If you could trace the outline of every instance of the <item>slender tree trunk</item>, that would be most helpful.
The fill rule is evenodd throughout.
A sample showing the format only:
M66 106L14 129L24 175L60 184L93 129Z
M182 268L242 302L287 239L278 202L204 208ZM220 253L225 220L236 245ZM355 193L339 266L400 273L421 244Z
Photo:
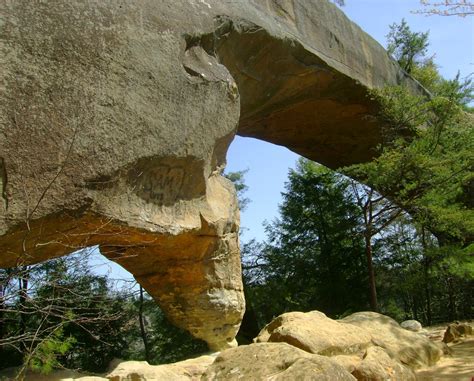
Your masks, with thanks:
M431 324L432 326L432 307L431 291L428 285L425 287L426 307L426 324L430 326Z
M376 293L375 274L373 264L372 251L371 238L369 234L365 234L365 247L369 278L370 300L370 306L373 311L378 311L377 292Z
M412 309L412 313L413 319L418 320L419 320L418 313L418 300L416 296L414 296L413 299Z
M145 327L143 311L144 303L144 295L142 286L140 284L140 289L139 310L139 321L142 340L144 345L145 353L145 357L146 361L151 362L149 345L148 341Z
M423 261L424 273L424 286L425 290L426 312L426 324L428 325L432 325L432 306L431 289L429 275L429 269L430 265L429 260L426 256Z
M18 279L19 285L19 300L20 322L20 334L24 334L26 332L27 318L27 314L25 313L27 308L26 304L27 300L28 284L28 280L29 276L28 271L29 271L26 266L21 272Z
M456 313L456 306L454 290L452 277L448 276L447 282L448 290L448 315L449 321L453 321L457 318Z
M421 229L421 233L423 252L423 259L424 281L425 294L426 306L426 325L432 325L432 307L431 288L430 284L429 273L431 262L427 254L428 246L426 240L425 232L425 228L423 226Z
M0 281L0 285L0 339L4 338L5 324L4 320L5 316L5 306L6 308L5 299L5 288L6 288L3 283L3 280L2 278Z
M408 320L409 319L410 305L409 300L409 296L406 295L406 293L404 293L403 301L405 317L404 320Z

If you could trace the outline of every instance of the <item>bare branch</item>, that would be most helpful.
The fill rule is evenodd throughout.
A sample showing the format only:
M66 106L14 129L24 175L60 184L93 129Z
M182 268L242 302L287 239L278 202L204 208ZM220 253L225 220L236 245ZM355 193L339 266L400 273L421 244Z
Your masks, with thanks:
M442 1L420 0L420 2L424 9L414 11L411 13L428 15L449 16L457 16L464 17L474 15L474 2L467 0L446 0Z

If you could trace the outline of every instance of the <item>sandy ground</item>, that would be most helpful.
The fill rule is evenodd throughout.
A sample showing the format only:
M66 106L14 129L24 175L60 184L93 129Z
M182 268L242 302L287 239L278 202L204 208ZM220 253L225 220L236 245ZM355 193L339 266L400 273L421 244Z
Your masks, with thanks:
M474 381L474 336L468 336L460 341L449 345L452 351L452 355L443 357L433 367L420 369L416 372L418 380L423 381L441 381L445 380L450 381Z

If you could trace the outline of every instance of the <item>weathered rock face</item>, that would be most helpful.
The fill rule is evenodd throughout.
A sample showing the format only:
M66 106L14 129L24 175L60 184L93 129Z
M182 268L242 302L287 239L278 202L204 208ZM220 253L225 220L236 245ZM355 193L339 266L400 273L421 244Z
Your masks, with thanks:
M371 343L372 336L365 330L353 325L342 323L329 318L324 314L318 311L312 311L307 313L297 312L292 312L283 314L274 319L271 323L264 327L258 336L255 340L257 342L285 342L308 352L327 356L346 355L351 354L364 353L366 349Z
M409 368L403 365L397 361L391 358L383 348L376 346L374 346L367 349L367 351L364 357L360 363L352 373L358 380L371 381L382 381L386 380L397 381L415 381L416 377L413 371Z
M151 381L195 381L200 380L202 375L206 370L215 360L214 356L205 355L195 358L170 364L158 365L150 365L145 361L132 361L118 362L112 365L111 371L105 375L105 380L114 381L142 380Z
M277 381L290 380L317 380L326 381L339 380L344 381L355 380L355 378L340 365L323 356L311 354L285 343L259 343L230 349L222 352L216 359L213 364L208 367L201 380L205 381L218 380L273 380Z
M192 0L75 2L52 0L38 3L22 0L0 3L1 68L0 123L0 266L5 267L36 262L70 253L86 246L99 245L102 253L130 271L163 308L171 320L219 350L233 344L244 310L238 243L239 218L233 186L219 174L225 164L226 150L236 132L284 145L305 156L334 167L370 158L380 138L380 124L374 116L376 106L366 96L367 88L402 82L416 88L380 46L328 2L296 0Z
M438 360L442 353L439 347L422 336L402 329L393 319L377 313L363 312L350 315L347 319L335 320L329 318L319 311L312 311L307 313L297 312L286 313L277 317L263 329L255 340L257 342L283 342L299 348L307 352L327 356L331 361L340 365L358 380L365 381L399 380L415 380L415 375L410 367L414 368L423 365L432 365Z
M390 357L413 369L425 366L430 366L434 364L439 360L443 353L440 347L420 334L409 331L400 327L398 323L389 317L373 312L359 312L348 316L340 320L342 322L355 325L368 331L372 336L372 340L373 344L382 348L388 353Z
M462 336L472 335L473 331L472 326L466 323L452 323L447 326L447 328L445 332L444 331L443 340L441 340L445 343L457 342Z
M155 2L145 2L142 7L133 2L121 5L113 1L94 4L85 2L45 2L33 7L26 1L2 3L3 69L3 79L0 151L4 172L2 213L0 223L0 266L11 266L63 255L86 246L99 245L102 253L127 268L158 302L176 324L189 330L215 348L222 348L234 340L244 309L238 243L239 220L234 187L218 173L225 163L226 150L235 132L239 118L239 98L235 83L226 68L198 48L185 53L186 43L180 31L171 31ZM188 74L183 65L199 65L202 59L210 76L205 79ZM145 14L152 18L146 21L140 17Z

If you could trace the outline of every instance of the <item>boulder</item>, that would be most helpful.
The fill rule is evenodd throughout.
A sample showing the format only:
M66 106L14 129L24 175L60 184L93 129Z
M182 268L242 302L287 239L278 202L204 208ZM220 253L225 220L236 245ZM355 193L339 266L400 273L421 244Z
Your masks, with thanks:
M398 343L397 332L390 339L390 348L386 350L378 345L387 347L386 343L381 342L383 336L387 342L386 336L378 334L374 339L374 332L377 328L372 331L363 327L344 322L344 319L337 321L329 318L324 314L318 311L312 311L307 313L295 312L282 314L276 318L262 330L255 340L257 342L284 342L311 353L328 356L333 361L340 365L359 380L371 381L394 380L404 381L416 379L411 369L401 363L396 355L390 356L387 351L394 351L396 345L403 345L403 343ZM385 320L390 323L389 330L396 326L397 331L409 333L403 340L414 340L419 336L403 329L393 320L378 313L380 320ZM407 357L407 348L403 347L403 358ZM420 341L413 341L415 345ZM426 345L431 345L427 340Z
M456 342L459 338L461 335L457 328L457 324L450 324L444 333L442 342L447 343Z
M200 380L202 375L210 364L214 363L215 356L206 355L191 359L170 364L158 365L151 365L144 361L132 361L116 362L111 366L112 370L104 377L111 381L124 381L135 380L158 381L166 380L167 381L195 381Z
M328 318L324 313L317 311L312 311L307 313L297 312L286 313L279 316L266 326L262 330L255 340L255 342L284 342L311 353L329 356L346 354L363 353L371 342L371 335L366 330Z
M458 323L456 327L457 330L460 334L464 336L471 335L473 334L473 329L471 325L466 323Z
M340 365L350 373L352 374L358 367L362 361L362 356L358 355L337 355L335 356L331 356L331 360L339 364Z
M375 346L368 348L363 360L356 366L355 370L351 372L353 376L355 376L357 380L366 381L384 381L388 380L395 381L415 381L416 377L413 371L408 367L403 365L396 360L392 359L383 348Z
M400 323L400 325L401 327L410 331L414 332L418 332L422 330L422 326L421 323L415 320L407 320Z
M471 335L473 331L472 326L466 323L451 323L453 324L449 324L445 332L444 331L443 340L441 340L445 343L449 343L458 341L462 336Z
M341 366L326 357L312 354L284 343L257 343L226 350L220 353L212 365L206 371L202 377L202 381L221 380L270 380L274 381L295 380L304 380L347 381L356 379Z
M436 340L434 342L441 350L444 356L449 356L453 354L453 350L445 342Z
M373 312L357 312L338 321L361 327L370 333L372 337L372 343L377 346L384 348L390 357L413 369L425 366L431 366L439 360L443 353L441 349L434 343L422 335L403 329L395 320L381 314Z

